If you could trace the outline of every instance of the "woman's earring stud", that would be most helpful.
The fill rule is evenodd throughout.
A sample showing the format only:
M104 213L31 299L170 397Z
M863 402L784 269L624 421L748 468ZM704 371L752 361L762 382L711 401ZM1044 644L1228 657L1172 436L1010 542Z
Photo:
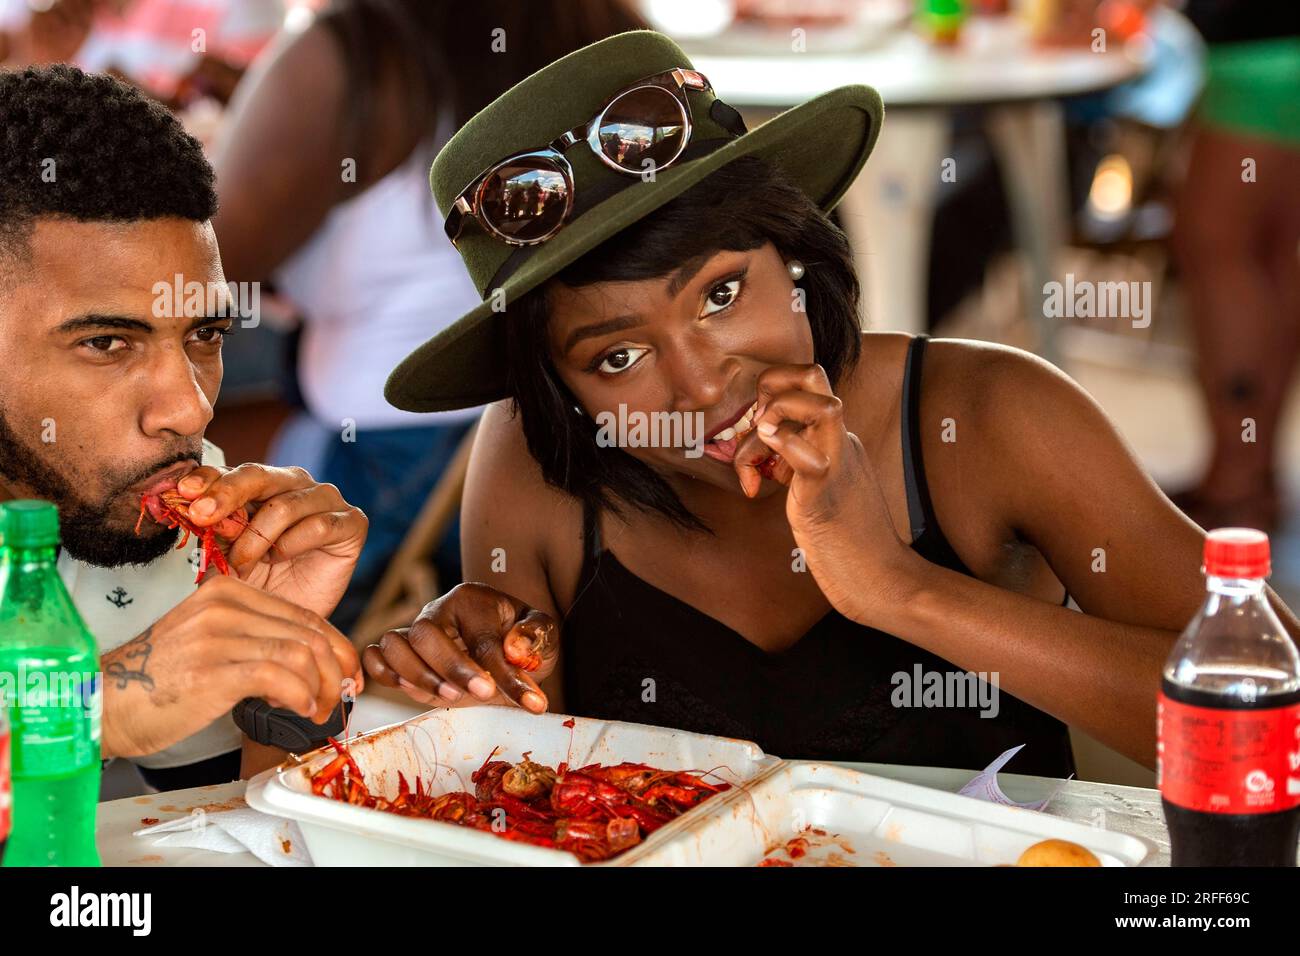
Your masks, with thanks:
M786 263L788 273L793 281L799 281L805 274L805 266L800 260L791 260Z

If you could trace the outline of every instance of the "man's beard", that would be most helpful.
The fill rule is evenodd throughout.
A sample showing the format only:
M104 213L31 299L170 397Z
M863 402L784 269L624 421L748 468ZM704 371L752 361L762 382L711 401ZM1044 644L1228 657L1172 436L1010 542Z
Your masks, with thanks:
M127 479L114 482L115 487L98 502L89 502L78 495L69 481L20 440L10 427L4 412L0 409L0 476L25 486L35 497L52 502L58 507L61 543L72 557L87 564L108 568L152 563L174 547L179 536L179 528L138 537L131 529L117 530L110 526L112 507L115 500L129 493L129 489L162 469L186 460L200 461L201 448L180 452L154 464Z

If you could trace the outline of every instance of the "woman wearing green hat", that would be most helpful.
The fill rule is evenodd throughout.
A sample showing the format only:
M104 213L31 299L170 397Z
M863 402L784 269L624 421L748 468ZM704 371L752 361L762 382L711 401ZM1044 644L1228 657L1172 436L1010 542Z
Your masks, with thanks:
M750 131L667 37L637 30L582 49L537 72L474 117L438 155L431 173L432 190L484 303L406 359L390 377L385 395L397 407L424 412L495 401L481 421L461 514L467 583L432 602L409 629L391 632L363 655L370 674L430 705L495 700L750 739L779 756L975 767L1022 743L1017 770L1062 776L1074 771L1067 724L1150 766L1154 761L1154 704L1161 666L1176 635L1201 603L1201 532L1163 498L1096 404L1063 374L1027 353L986 344L860 330L857 282L845 236L826 217L868 157L884 118L878 94L863 85L835 89ZM614 421L683 421L669 443L646 442ZM1294 635L1300 625L1275 599Z

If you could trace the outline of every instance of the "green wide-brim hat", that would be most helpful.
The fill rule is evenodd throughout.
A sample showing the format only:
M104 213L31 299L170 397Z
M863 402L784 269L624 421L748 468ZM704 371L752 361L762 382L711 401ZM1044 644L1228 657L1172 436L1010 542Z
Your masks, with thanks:
M827 213L840 200L864 164L880 132L884 112L879 93L864 84L833 89L746 132L737 132L736 114L711 91L686 90L694 127L688 153L650 179L622 174L607 167L581 142L564 152L573 169L575 206L566 224L549 240L533 246L512 246L486 232L477 222L467 221L456 246L484 302L419 347L393 370L384 388L387 401L401 410L432 412L476 406L509 396L504 332L511 317L508 306L613 235L646 216L732 160L752 154L770 160ZM565 132L590 121L612 93L647 76L694 65L672 39L651 30L621 33L571 53L521 81L469 120L438 153L430 173L431 188L444 219L458 195L482 172L510 154L544 146Z

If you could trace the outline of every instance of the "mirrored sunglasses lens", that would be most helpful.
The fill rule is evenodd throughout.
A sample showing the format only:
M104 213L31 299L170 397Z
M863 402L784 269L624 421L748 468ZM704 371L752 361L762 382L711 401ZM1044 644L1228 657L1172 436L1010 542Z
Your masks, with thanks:
M602 115L598 129L600 146L607 158L621 168L639 173L651 166L662 167L675 159L682 150L686 135L686 118L681 103L668 91L659 87L643 87L624 94L608 106Z
M557 165L544 159L535 157L512 162L493 171L484 182L479 195L479 208L484 218L504 237L521 241L533 241L547 236L558 228L563 220L569 186L566 177Z

